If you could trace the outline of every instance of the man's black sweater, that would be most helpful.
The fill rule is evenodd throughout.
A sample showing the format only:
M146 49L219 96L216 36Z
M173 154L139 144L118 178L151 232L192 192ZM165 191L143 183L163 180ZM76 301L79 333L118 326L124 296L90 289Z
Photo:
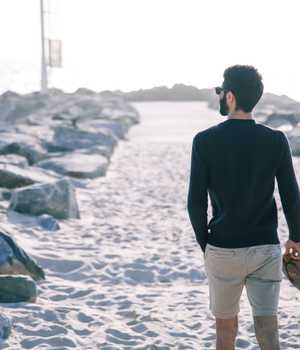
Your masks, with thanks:
M276 178L281 201L289 232L289 239L300 242L300 198L299 189L293 166L290 144L284 132L258 123L253 119L235 119L231 118L199 132L194 136L192 144L190 178L187 201L187 207L190 220L198 243L204 253L207 242L218 247L235 248L266 244L276 244L280 243L277 232L278 225L277 206L274 196L275 176ZM208 198L207 193L209 195L212 207L212 217L208 224L207 219Z

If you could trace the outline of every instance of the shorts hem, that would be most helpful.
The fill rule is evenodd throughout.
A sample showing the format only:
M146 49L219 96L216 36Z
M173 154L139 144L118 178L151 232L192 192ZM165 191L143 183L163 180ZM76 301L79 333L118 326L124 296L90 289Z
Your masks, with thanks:
M234 312L230 314L224 314L212 311L211 311L213 315L217 318L224 319L233 318L238 315L239 311Z
M253 312L252 311L252 315L255 316L273 316L278 315L278 311L270 311L272 312L268 311L262 311L257 313Z

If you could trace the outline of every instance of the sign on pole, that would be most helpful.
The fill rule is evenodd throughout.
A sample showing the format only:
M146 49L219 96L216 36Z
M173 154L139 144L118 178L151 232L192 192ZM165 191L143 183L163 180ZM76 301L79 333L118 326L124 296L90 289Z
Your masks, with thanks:
M58 68L62 67L62 41L57 39L48 39L48 54L49 52L48 59L48 65L51 67L58 67Z

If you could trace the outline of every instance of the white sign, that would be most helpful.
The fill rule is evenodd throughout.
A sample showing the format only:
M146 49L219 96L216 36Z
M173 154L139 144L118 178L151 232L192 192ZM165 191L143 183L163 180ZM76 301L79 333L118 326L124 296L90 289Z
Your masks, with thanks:
M48 65L51 67L62 67L62 41L57 39L48 39L48 46L49 58Z

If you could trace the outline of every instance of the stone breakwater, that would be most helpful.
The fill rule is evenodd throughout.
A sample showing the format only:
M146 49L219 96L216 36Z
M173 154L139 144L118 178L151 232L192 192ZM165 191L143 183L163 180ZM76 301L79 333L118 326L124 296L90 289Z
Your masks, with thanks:
M105 176L112 154L120 139L125 140L130 127L139 122L140 118L136 109L119 96L98 94L86 89L80 89L73 93L66 93L53 89L47 94L34 93L21 95L11 92L7 92L0 96L0 183L2 198L11 202L9 208L22 213L37 215L48 214L57 218L80 218L80 209L77 204L74 189L79 186L84 186L85 180Z
M0 213L7 217L9 224L20 224L25 230L29 219L33 225L45 231L59 231L62 219L81 219L80 206L77 201L76 189L83 188L93 179L105 176L112 156L119 140L127 140L127 134L131 126L140 122L140 116L136 109L121 97L116 95L98 94L86 89L80 89L73 93L66 93L52 88L47 94L35 93L20 95L9 91L0 96ZM3 219L0 233L0 303L35 302L38 295L36 281L47 279L43 268L17 243L13 225L5 224ZM0 322L0 339L5 340L11 333L11 321L3 316ZM18 213L26 221L9 219Z

